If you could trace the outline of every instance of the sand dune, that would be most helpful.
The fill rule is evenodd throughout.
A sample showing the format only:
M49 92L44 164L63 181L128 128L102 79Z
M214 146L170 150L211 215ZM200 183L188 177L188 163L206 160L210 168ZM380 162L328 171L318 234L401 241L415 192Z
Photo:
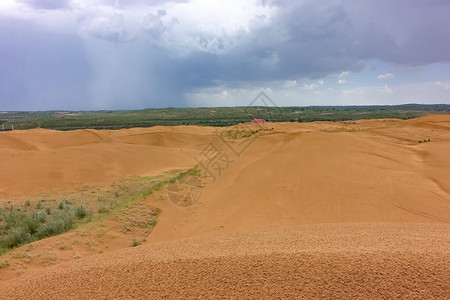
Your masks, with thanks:
M185 169L191 167L195 162L193 158L197 150L209 141L208 133L213 130L207 128L185 129L183 133L176 136L176 132L162 131L156 127L148 129L134 129L114 131L79 130L71 132L61 132L45 130L37 130L6 132L0 133L0 164L2 168L0 175L0 198L21 196L51 189L61 189L70 188L80 184L94 184L111 182L117 178L135 175L155 175L170 169Z
M271 131L262 131L247 139L253 141L239 156L232 149L242 149L242 140L223 142L216 133L217 129L191 126L142 128L114 131L83 130L72 132L37 130L0 133L0 198L21 197L44 190L73 188L80 183L92 184L110 182L120 177L157 174L165 170L192 168L211 142L228 156L230 164L214 179L210 175L197 203L189 207L177 207L168 200L146 199L163 210L158 223L149 237L149 244L132 249L125 249L81 259L45 269L0 284L0 291L6 299L41 298L185 298L361 298L448 299L450 294L450 124L450 115L434 115L412 120L364 120L352 122L277 123L264 125Z
M448 226L436 224L418 224L354 223L349 224L309 225L297 227L245 233L220 234L207 238L184 239L121 250L105 255L93 256L70 263L48 268L0 285L0 290L6 299L135 299L271 299L276 298L299 299L446 299L450 293L449 275L450 269L450 238Z

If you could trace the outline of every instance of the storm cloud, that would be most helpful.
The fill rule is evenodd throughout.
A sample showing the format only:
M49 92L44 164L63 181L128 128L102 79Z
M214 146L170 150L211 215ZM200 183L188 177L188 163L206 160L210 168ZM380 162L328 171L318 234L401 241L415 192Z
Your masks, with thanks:
M0 7L0 109L101 109L182 106L191 105L194 95L209 95L208 105L228 105L222 99L225 94L232 98L233 92L217 93L217 90L234 90L246 95L259 88L266 87L280 94L290 88L291 105L297 104L296 97L311 97L309 105L318 105L310 93L339 88L343 91L368 85L367 92L379 89L396 91L393 87L381 85L378 75L397 72L389 84L405 85L417 80L447 82L450 59L450 4L446 1L311 1L200 1L134 1L78 0L68 1L24 0L11 2L9 6ZM364 103L364 92L351 101ZM443 91L437 100L444 101L447 94ZM399 73L412 74L413 69L417 76L400 76ZM229 106L236 103L230 97Z
M18 0L17 2L23 3L28 5L33 8L38 9L68 9L71 7L72 1L70 0Z

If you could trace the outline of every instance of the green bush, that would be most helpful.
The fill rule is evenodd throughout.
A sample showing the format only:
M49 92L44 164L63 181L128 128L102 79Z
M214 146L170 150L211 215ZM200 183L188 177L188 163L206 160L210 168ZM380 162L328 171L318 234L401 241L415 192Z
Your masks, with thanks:
M76 207L74 211L75 213L76 218L79 219L85 218L89 213L88 209L84 206L83 205Z
M37 231L41 223L38 219L28 216L24 219L22 226L21 227L25 229L30 236L34 235Z
M75 216L71 211L65 210L60 210L55 212L52 218L47 222L40 225L38 229L36 234L39 239L41 239L52 236L60 234L69 230L72 228L75 220Z
M103 214L103 213L107 213L108 211L108 210L104 204L100 204L98 207L98 213Z
M38 200L36 204L36 208L39 209L41 209L42 205L42 200Z
M41 223L44 223L45 222L47 217L47 213L44 211L40 210L38 211L37 211L32 214L32 218L35 219Z
M11 249L20 246L24 244L30 240L31 236L27 231L25 228L20 227L16 227L7 231L5 235L1 238L1 243L3 247Z
M59 210L54 213L51 219L47 221L47 213L44 211L37 211L30 215L12 210L7 216L6 215L2 236L0 240L1 246L8 249L11 249L36 240L60 234L69 230L72 228L75 221L75 216L73 212L69 210Z
M10 212L5 215L4 220L4 230L7 231L10 229L17 227L21 227L20 226L28 216L23 212L21 211L15 211L12 207L10 211Z
M46 238L49 237L60 234L64 232L65 232L65 224L63 220L57 219L53 219L39 227L36 236L40 239Z
M34 236L37 232L39 228L45 221L46 217L46 213L42 211L34 212L31 216L26 214L23 212L18 212L11 210L9 214L5 218L5 222L3 228L2 238L0 239L0 243L6 248L13 248L25 244L34 240Z
M48 216L49 214L50 216L51 212L52 212L50 207L45 207L44 209Z
M62 200L62 201L58 203L58 209L62 210L66 209L70 209L70 207L71 201L69 199L66 199Z

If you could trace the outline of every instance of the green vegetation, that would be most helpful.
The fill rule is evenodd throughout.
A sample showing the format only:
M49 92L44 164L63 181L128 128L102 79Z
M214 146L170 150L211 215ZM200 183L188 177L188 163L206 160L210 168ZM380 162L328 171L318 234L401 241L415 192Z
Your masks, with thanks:
M31 205L30 201L29 200L25 200L24 205L24 207L25 209Z
M418 143L424 143L431 142L431 139L427 139L429 140L425 139L423 140L419 140Z
M47 214L48 215L52 214L51 213L51 207L45 207L44 210Z
M75 215L77 219L82 219L88 216L90 213L86 207L82 205L77 207L76 207L74 211Z
M226 129L219 132L219 135L223 137L224 138L233 140L245 138L249 137L261 131L268 131L273 130L273 128L269 129L260 129L254 130L242 128L228 128L230 129Z
M104 204L100 204L98 207L98 213L103 214L108 212L108 210Z
M0 256L10 250L41 239L64 233L82 224L95 220L99 220L122 209L132 206L136 201L144 199L149 195L161 189L166 185L181 179L188 174L197 176L201 173L196 167L185 172L182 172L174 176L169 173L162 176L136 178L123 181L112 185L112 187L122 190L123 194L113 190L109 192L113 195L118 193L121 198L114 198L109 209L102 203L99 204L97 216L93 217L93 212L86 205L81 205L71 208L72 200L64 199L59 202L54 202L55 207L53 210L49 205L42 209L37 209L27 213L22 206L16 207L11 205L7 207L0 207ZM156 226L159 211L155 209L152 213L153 218L144 226L149 228ZM93 195L93 199L102 201L106 201L103 196ZM40 208L44 200L38 200ZM31 207L31 201L27 200L28 202L27 207Z
M26 258L28 256L27 253L23 252L17 252L13 253L12 257L18 259Z
M140 245L141 243L142 242L136 239L133 239L133 241L132 246L135 247Z
M0 269L5 268L7 268L10 264L8 260L6 260L0 263Z
M169 126L180 125L225 126L248 122L254 118L260 118L268 121L281 122L341 121L374 118L390 118L407 119L419 117L432 113L450 113L450 105L430 105L408 104L407 105L385 106L357 106L295 107L236 107L196 108L177 108L149 109L130 111L107 111L83 112L79 111L62 113L53 111L45 112L5 112L0 115L0 123L7 129L13 127L17 129L43 128L61 130L70 130L90 128L95 129L117 129L135 127L149 127L159 125L165 125Z
M70 207L71 201L69 199L65 199L59 203L58 204L58 209L62 210Z
M0 248L8 249L12 249L28 243L65 232L73 228L76 220L83 219L91 213L83 206L80 206L71 211L70 205L65 202L60 208L52 212L51 218L46 210L38 210L28 214L24 212L15 210L11 205L10 210L3 210L3 214L2 218L3 222L0 241Z

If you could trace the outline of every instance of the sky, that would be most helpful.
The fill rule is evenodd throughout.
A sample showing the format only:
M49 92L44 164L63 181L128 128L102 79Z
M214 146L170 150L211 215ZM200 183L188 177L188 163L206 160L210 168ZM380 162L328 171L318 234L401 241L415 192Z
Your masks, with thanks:
M414 103L450 103L450 0L361 0L355 1L333 0L173 0L0 0L0 111L17 110L88 110L137 109L154 107L247 106L259 92L264 91L278 106L345 105L376 105Z

